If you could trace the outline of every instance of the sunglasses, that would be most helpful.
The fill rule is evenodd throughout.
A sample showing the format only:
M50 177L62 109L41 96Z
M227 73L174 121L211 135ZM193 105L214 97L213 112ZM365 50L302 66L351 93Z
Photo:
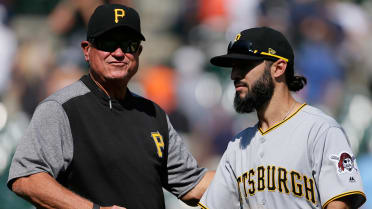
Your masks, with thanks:
M125 53L133 53L137 52L140 46L140 41L136 40L136 41L131 40L125 41L112 40L104 39L96 39L98 40L94 40L90 43L92 43L94 47L100 50L108 52L113 52L118 48L119 48Z
M236 53L247 54L247 52L254 55L255 56L268 56L275 61L277 59L281 59L287 62L289 61L288 59L281 56L276 55L271 53L263 52L260 51L256 49L254 49L253 44L251 41L239 40L237 41L231 41L228 46L228 53Z

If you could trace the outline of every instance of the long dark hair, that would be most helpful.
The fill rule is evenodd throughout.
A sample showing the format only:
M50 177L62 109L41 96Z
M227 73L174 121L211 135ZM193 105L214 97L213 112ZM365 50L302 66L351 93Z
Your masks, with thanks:
M288 63L287 68L285 74L286 82L288 87L290 91L295 91L295 92L300 90L307 84L307 80L304 76L296 75L294 73L294 66L292 62Z
M290 91L296 91L294 92L301 90L307 83L307 79L303 76L298 75L294 75L294 67L293 63L289 62L286 69L285 73L286 83ZM275 62L272 60L266 60L267 65L270 66Z

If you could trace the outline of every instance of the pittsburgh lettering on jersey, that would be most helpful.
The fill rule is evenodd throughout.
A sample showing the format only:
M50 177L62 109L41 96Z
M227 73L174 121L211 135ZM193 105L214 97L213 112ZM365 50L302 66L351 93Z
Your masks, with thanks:
M243 174L237 178L238 185L238 189L240 193L241 199L245 197L252 196L256 194L256 192L262 192L266 190L271 192L275 192L275 191L286 194L291 194L297 197L304 198L316 205L315 192L315 183L313 179L306 176L294 170L288 172L285 168L267 165L267 167L259 166L255 169L251 169Z

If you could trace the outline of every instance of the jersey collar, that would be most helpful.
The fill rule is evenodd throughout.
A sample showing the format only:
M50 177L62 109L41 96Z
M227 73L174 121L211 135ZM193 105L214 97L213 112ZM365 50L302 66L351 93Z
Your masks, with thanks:
M306 106L306 103L303 104L292 114L284 120L276 124L268 129L269 130L263 131L258 125L258 130L260 131L261 135L264 135L275 129L286 122L287 121L297 114L302 108Z

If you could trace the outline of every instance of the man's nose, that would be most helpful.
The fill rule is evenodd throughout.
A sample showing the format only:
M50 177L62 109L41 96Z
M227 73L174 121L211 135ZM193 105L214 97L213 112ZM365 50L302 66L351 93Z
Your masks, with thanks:
M242 70L237 69L239 68L233 67L231 73L231 77L230 75L231 80L241 80L243 76L243 74Z
M124 57L125 53L123 51L119 46L116 50L111 53L113 55L111 56L118 57Z

